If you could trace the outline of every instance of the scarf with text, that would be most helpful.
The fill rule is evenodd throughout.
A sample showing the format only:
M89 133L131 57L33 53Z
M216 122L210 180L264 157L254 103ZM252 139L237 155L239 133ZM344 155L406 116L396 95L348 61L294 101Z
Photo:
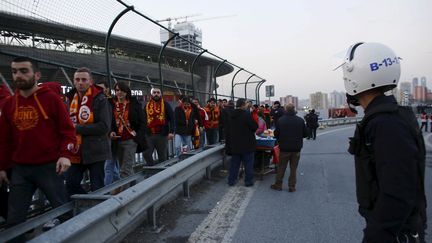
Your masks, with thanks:
M164 101L162 98L161 100L157 102L152 99L146 104L146 112L147 118L146 116L147 121L147 125L150 130L151 130L152 134L156 134L160 132L161 131L161 127L165 125L166 124L165 113L165 108Z

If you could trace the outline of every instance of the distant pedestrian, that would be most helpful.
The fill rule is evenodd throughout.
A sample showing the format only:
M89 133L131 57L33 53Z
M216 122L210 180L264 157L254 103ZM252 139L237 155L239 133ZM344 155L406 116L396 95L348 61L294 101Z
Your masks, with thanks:
M182 97L182 101L175 109L174 114L176 127L175 132L174 144L175 152L176 156L179 156L182 152L184 147L186 151L192 150L192 135L194 135L195 129L200 120L199 114L197 108L194 109L192 108L190 98L186 97Z
M296 115L294 104L287 104L285 108L285 114L278 121L274 133L276 139L279 145L280 152L279 161L275 183L271 187L273 190L282 190L283 179L288 163L290 166L290 174L288 180L288 189L290 193L296 191L296 173L300 157L300 152L303 146L303 140L307 135L307 129L304 120Z
M7 99L4 104L0 118L0 184L9 183L10 192L8 205L9 209L7 220L8 227L25 221L32 197L38 187L49 201L52 208L58 207L67 202L66 190L63 183L62 174L67 171L71 164L72 151L76 144L75 130L69 116L66 108L59 95L55 93L48 87L38 87L37 83L42 76L37 63L28 57L16 57L11 64L13 82L17 90L13 97ZM12 169L12 176L8 179L5 170Z
M211 98L208 100L208 104L205 108L205 110L209 118L208 122L205 125L206 134L208 146L209 145L215 144L218 140L219 141L218 137L219 133L220 111L219 107L216 104L216 100L215 98ZM222 104L222 99L221 102Z
M283 116L284 112L284 109L281 105L279 101L275 101L270 111L270 114L272 122L272 124L273 128L276 124L279 118Z
M157 88L151 88L151 98L145 105L144 111L144 115L146 123L147 148L144 152L144 158L147 164L151 166L155 164L152 156L155 149L157 152L158 158L158 162L162 162L168 159L168 140L172 140L174 137L175 126L174 115L173 111L169 103L164 100L162 94L161 89Z
M308 137L314 140L316 139L316 133L317 129L319 126L318 120L318 116L319 115L315 114L315 109L312 109L306 117L306 125L309 131L309 135Z
M430 122L430 130L432 133L432 113L430 113L428 117Z
M271 127L271 122L270 109L268 104L265 104L264 109L264 119L266 123L266 127L269 128Z
M70 117L75 127L77 135L78 151L77 156L73 157L71 167L66 175L66 185L69 195L88 193L84 189L81 184L85 171L89 170L90 180L90 190L94 191L104 186L104 166L106 160L111 159L111 150L109 138L109 133L111 126L110 106L102 88L94 84L93 78L91 72L88 68L83 67L77 69L74 74L74 88L69 94L70 106L69 104Z
M251 114L246 111L247 108L245 99L239 98L236 103L236 109L230 112L227 124L226 139L227 140L226 149L227 154L232 155L229 172L228 181L228 185L233 186L237 179L241 162L243 162L245 169L245 187L254 186L253 176L254 154L256 146L255 132L258 127L257 123L252 118Z
M194 143L194 149L201 148L203 148L205 145L205 129L204 127L207 122L208 122L209 118L204 108L202 108L198 99L196 98L194 98L192 102L197 108L201 120L201 124L197 124L199 125L200 136L199 137L199 143Z
M361 122L357 125L354 137L350 139L349 152L355 156L356 190L360 216L365 218L366 225L362 242L424 242L424 232L426 224L426 201L424 180L425 172L425 147L422 134L415 116L412 110L398 105L394 96L384 94L397 86L401 71L399 57L388 47L379 43L357 43L350 47L345 62L342 66L345 86L350 107L361 106L364 110L364 116Z
M424 131L427 132L428 124L428 117L426 113L426 112L423 111L420 116L421 124L420 130L423 130L424 127ZM432 130L432 127L431 128Z

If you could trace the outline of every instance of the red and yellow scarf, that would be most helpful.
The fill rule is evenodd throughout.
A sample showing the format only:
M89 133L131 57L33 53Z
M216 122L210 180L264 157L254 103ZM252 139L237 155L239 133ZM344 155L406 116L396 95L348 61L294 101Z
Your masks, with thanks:
M207 122L205 127L208 128L218 128L219 122L219 111L218 107L214 107L208 106L205 108L205 112L206 111L208 115L209 113L209 118L208 122Z
M153 134L160 132L160 128L166 124L164 100L162 98L161 100L157 102L152 99L146 104L147 125Z
M114 103L115 108L114 111L114 115L117 127L117 132L116 130L117 135L122 135L124 130L125 128L127 132L133 136L135 136L130 126L129 115L129 109L130 103L127 99L123 102L121 102L117 99Z
M186 107L182 104L180 104L180 106L184 112L185 114L186 124L188 124L190 117L192 109L191 106Z
M75 93L73 98L71 101L69 111L71 120L74 125L81 124L90 124L94 122L93 108L92 104L94 97L98 94L98 90L91 85L84 95L80 101L78 93ZM81 159L81 153L82 136L79 134L76 135L77 141L77 146L75 151L75 155L71 159L71 163L80 163Z

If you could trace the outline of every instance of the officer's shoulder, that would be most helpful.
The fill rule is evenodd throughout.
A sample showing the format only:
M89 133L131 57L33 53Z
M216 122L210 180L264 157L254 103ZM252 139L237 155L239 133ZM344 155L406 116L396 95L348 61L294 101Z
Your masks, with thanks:
M386 130L389 129L393 129L399 127L405 127L405 123L402 117L401 117L396 113L379 113L369 120L367 124L366 124L368 128L377 128Z

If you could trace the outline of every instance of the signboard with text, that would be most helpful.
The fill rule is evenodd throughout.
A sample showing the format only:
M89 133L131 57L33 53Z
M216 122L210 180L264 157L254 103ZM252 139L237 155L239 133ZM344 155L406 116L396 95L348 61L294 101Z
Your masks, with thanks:
M274 85L267 85L266 87L265 85L266 97L274 97Z

